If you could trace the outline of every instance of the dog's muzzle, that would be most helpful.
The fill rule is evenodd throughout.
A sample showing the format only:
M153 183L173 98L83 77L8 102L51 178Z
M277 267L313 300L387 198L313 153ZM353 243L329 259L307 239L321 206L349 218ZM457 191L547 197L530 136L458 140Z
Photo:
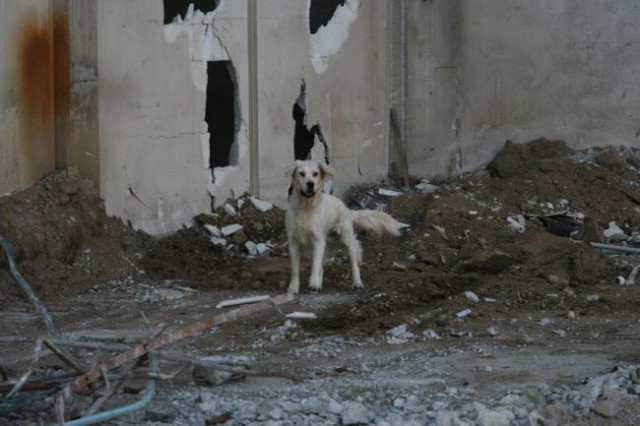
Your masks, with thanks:
M315 190L315 186L313 182L309 181L310 182L306 182L306 185L300 189L300 194L305 197L310 198L314 196L316 192Z

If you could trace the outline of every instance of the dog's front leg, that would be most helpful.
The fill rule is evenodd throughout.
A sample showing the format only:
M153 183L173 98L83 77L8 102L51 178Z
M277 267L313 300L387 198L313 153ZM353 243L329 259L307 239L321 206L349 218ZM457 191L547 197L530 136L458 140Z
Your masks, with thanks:
M291 269L290 274L290 281L288 289L288 293L293 294L299 294L299 279L300 257L300 245L295 239L289 238L289 249L290 265Z
M322 288L323 265L324 255L326 244L325 239L320 237L315 239L313 246L313 254L311 272L309 283L309 288L316 291Z

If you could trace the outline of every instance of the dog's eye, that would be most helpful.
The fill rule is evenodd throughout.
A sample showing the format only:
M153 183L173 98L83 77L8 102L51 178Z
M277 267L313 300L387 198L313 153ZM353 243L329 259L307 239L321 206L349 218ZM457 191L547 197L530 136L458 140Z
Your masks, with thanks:
M299 171L299 175L302 177L305 177L305 172L301 171L300 173Z
M318 172L313 172L313 177L316 177L320 174Z

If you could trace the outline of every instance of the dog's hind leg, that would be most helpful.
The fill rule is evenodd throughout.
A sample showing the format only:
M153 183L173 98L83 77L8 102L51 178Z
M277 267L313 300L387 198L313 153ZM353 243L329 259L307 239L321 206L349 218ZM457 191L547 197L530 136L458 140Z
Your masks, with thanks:
M342 237L343 243L347 246L349 254L352 269L353 287L356 288L364 288L363 284L361 280L359 264L361 260L362 254L362 250L359 242L353 232L344 232Z
M313 245L313 255L312 262L311 273L309 281L309 286L311 289L316 291L322 288L323 269L324 254L326 246L326 242L324 238L316 238Z
M298 242L294 239L289 239L289 249L290 265L291 269L290 274L290 281L288 289L288 293L293 294L299 293L299 280L300 258L300 246Z

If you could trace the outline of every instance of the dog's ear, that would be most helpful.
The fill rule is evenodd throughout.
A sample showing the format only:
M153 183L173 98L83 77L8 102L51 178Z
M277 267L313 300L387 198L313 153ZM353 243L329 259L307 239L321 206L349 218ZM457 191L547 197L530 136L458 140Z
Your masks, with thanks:
M297 172L299 164L300 164L300 160L296 160L294 164L290 170L289 171L288 176L292 179L294 178Z
M326 179L328 177L333 177L335 176L335 172L333 168L327 164L321 162L320 161L319 166L321 173L323 179Z

